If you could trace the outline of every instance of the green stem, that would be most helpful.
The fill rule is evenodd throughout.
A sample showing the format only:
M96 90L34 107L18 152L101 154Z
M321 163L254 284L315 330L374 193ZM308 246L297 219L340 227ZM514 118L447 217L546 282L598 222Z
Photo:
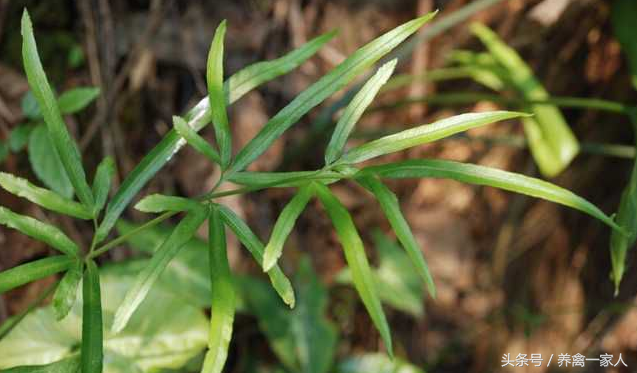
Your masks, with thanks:
M481 93L442 93L419 97L410 98L371 108L367 113L384 110L401 108L405 106L421 103L426 103L438 105L469 104L481 101L490 101L496 103L507 105L552 105L560 107L571 108L593 109L629 115L634 112L635 107L621 103L602 99L573 97L565 97L553 96L545 100L529 100L512 97L507 97L495 94Z
M178 213L174 211L170 211L163 214L130 231L123 235L105 244L91 252L87 255L86 260L92 259L104 253L126 241L136 234L144 230L155 226L173 216Z

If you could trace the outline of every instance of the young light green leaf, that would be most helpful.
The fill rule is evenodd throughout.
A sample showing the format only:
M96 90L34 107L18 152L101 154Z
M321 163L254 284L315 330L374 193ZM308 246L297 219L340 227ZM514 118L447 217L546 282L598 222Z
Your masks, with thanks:
M501 111L491 111L493 112L471 113L458 115L443 119L430 124L421 125L413 128L366 143L350 150L337 161L338 164L350 164L362 162L379 156L403 150L415 146L435 141L452 135L495 122L528 115L526 114L517 112Z
M196 210L202 208L201 204L190 199L176 196L169 196L158 194L153 194L143 198L142 200L135 205L135 209L148 213L159 213L167 211L176 211L174 212Z
M76 144L70 135L62 118L56 101L40 61L30 19L26 8L23 12L21 30L23 39L22 52L27 79L41 110L48 129L49 134L70 180L80 201L87 207L92 208L94 201L91 191L87 183L81 160L81 156Z
M64 255L59 255L29 262L25 264L0 272L0 295L14 288L68 269L75 263L75 259L69 257Z
M390 359L386 356L382 354L364 354L364 355L349 357L343 361L339 362L334 373L366 373L370 372L379 373L425 373L424 370L401 359Z
M75 355L75 356L52 363L43 365L35 365L21 366L0 371L2 373L81 373L80 364L80 354Z
M376 96L380 89L387 81L392 74L398 61L394 59L381 67L372 78L369 79L348 105L337 123L329 143L326 150L325 159L325 165L330 164L337 160L342 154L348 137L356 124L360 119L364 112Z
M109 156L103 159L98 166L93 181L92 190L95 200L94 213L96 214L103 209L107 199L112 180L116 172L115 160Z
M229 344L232 336L235 307L235 290L227 256L227 250L225 232L225 226L217 208L214 208L209 219L209 256L211 287L212 293L211 314L208 350L205 356L202 373L221 373L227 357Z
M311 186L307 185L300 188L297 193L284 208L278 218L275 224L269 241L265 248L263 259L263 268L266 272L276 265L278 259L281 255L283 250L283 246L288 236L292 230L296 221L313 195L313 190Z
M220 152L221 164L222 168L226 168L230 161L232 153L232 140L227 116L225 95L223 87L223 69L224 41L226 29L226 21L224 20L217 28L211 45L208 57L206 74L210 105L212 112L212 120L217 142Z
M392 30L369 43L355 52L330 72L299 95L283 109L277 113L245 147L239 152L229 170L232 173L243 170L269 147L277 138L304 115L331 95L341 89L361 73L415 32L425 23L433 17L436 13L431 13L408 22Z
M96 241L101 242L109 233L126 207L134 197L143 187L184 145L176 131L170 131L142 160L125 179L117 192L110 202L105 216L96 233ZM255 63L237 72L226 81L224 88L228 105L233 103L255 88L279 76L286 74L299 66L313 55L326 43L334 37L335 32L330 32L316 38L284 56L274 60ZM208 97L205 97L192 109L185 116L188 126L197 132L211 121L211 113Z
M549 178L555 176L568 166L579 151L579 143L559 110L555 106L547 105L530 105L529 108L535 115L534 119L526 121L525 128L532 125L536 128L526 129L527 133L533 131L534 137L529 142L534 157L541 153L545 153L539 158L535 158L542 173ZM506 79L528 100L544 100L551 97L539 81L535 77L531 69L517 53L514 49L505 44L494 32L484 25L476 23L471 26L473 32L483 43L500 66L504 67L508 74Z
M384 213L415 268L427 286L429 294L434 298L436 297L436 287L420 247L417 242L406 220L401 211L399 202L395 194L379 180L374 176L368 175L357 179L363 186L375 195Z
M28 154L31 167L38 178L48 187L66 198L71 199L73 196L73 187L67 175L63 165L49 137L47 128L43 123L35 127L30 134L28 146Z
M173 121L174 127L178 134L185 139L187 143L200 153L204 155L215 163L220 164L221 160L219 154L205 139L198 135L196 131L191 128L183 118L177 116L173 116Z
M92 213L84 206L76 202L69 200L50 190L38 187L30 183L29 181L4 172L0 172L0 186L7 191L18 196L26 199L49 210L57 212L78 218L87 220L92 218Z
M191 238L199 227L207 217L208 213L207 209L203 208L190 211L175 228L168 238L154 254L148 264L139 274L134 284L128 291L124 300L116 312L112 328L113 333L118 333L125 327L133 313L144 299L152 286L166 267L170 261Z
M469 184L489 186L557 203L583 212L603 222L609 226L625 234L625 230L617 225L613 220L591 203L568 190L542 180L515 173L483 166L445 160L427 159L419 159L368 167L361 170L361 174L368 173L388 178L446 178Z
M59 109L62 114L72 114L80 111L86 107L98 97L100 93L100 88L94 87L78 87L66 91L59 96L58 101L58 105Z
M83 296L82 331L81 360L82 373L101 373L103 365L103 328L102 313L101 294L99 272L97 267L93 260L88 260L86 264L86 269L83 279Z
M4 225L10 228L15 229L28 236L45 243L61 252L71 256L76 256L79 252L77 245L71 240L60 230L56 227L24 215L17 214L6 208L0 206L0 225Z
M263 267L263 260L264 246L256 235L243 220L238 217L234 212L225 206L221 205L215 205L225 223L234 233L244 246L248 249L259 265ZM294 308L295 302L295 296L294 291L290 282L278 265L276 265L267 272L272 285L282 299L290 308Z
M331 192L327 186L317 183L312 184L319 199L320 199L333 223L340 240L343 247L346 259L351 272L353 283L363 302L374 324L379 331L389 355L393 357L393 351L390 330L378 295L376 283L374 281L368 260L365 253L364 246L350 215L346 209L341 203Z
M68 315L76 300L78 286L82 277L83 267L82 262L78 260L66 273L58 285L53 297L52 304L57 321L64 319Z

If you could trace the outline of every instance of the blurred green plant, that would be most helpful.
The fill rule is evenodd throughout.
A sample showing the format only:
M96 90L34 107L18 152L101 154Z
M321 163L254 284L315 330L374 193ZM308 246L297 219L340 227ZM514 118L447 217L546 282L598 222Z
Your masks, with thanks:
M363 112L394 69L395 60L384 64L345 109L326 151L324 168L310 171L261 173L245 171L268 147L303 116L371 67L385 55L419 30L435 13L412 20L388 32L361 48L300 94L269 120L251 141L232 156L226 107L254 88L297 67L333 37L334 33L325 34L281 58L248 66L222 83L223 45L225 22L217 28L209 54L207 76L209 95L182 118L174 117L175 126L126 178L112 198L108 199L111 180L115 172L114 161L106 157L97 168L93 183L89 185L78 148L63 122L63 99L56 100L40 62L30 19L26 10L22 17L23 58L29 84L46 125L42 130L52 145L78 201L7 174L0 179L3 188L46 209L92 222L95 230L89 247L74 242L55 226L0 208L0 223L46 243L63 254L30 262L0 273L0 293L51 274L67 271L56 290L51 314L65 322L75 315L77 289L82 283L81 332L78 326L61 349L65 353L25 364L57 364L77 366L69 351L80 353L79 365L83 373L101 372L114 362L129 367L131 363L117 359L134 350L121 351L111 345L152 311L144 308L155 295L163 275L169 274L201 225L209 222L208 259L209 304L212 308L202 373L220 372L224 365L232 332L234 315L241 302L233 286L241 280L230 272L226 252L226 228L230 229L268 275L273 291L282 301L266 300L270 303L297 309L287 312L280 331L293 340L294 355L278 356L286 367L314 371L330 368L330 354L314 354L309 339L318 336L328 350L334 345L335 331L323 317L325 297L319 283L304 264L295 280L297 288L304 289L303 294L295 295L292 284L277 263L286 238L307 203L315 198L320 202L333 224L342 246L352 282L381 337L389 356L393 356L391 333L379 296L377 279L383 279L383 261L376 276L368 261L363 243L351 215L328 186L342 180L355 181L375 196L417 274L434 297L435 286L425 260L401 210L399 200L383 183L383 178L449 178L468 183L491 186L544 199L583 211L625 235L624 230L594 205L563 188L538 179L482 166L439 160L422 159L368 166L359 163L441 139L498 121L529 117L525 113L502 111L463 114L421 125L347 149L347 139ZM196 198L159 195L149 195L134 206L140 211L162 215L103 244L125 209L141 189L185 144L189 144L222 169L219 180L210 191ZM101 277L94 259L126 241L134 239L167 219L181 213L184 217L160 242L149 259L134 270L135 278L124 286L125 292L114 305L105 270ZM265 245L243 220L219 201L224 197L277 187L298 188L298 194L279 217L269 242ZM17 328L26 324L10 321L3 331L9 347L16 348L10 341L23 335ZM207 142L196 133L212 121L216 136L216 146ZM243 296L244 303L260 301L266 290ZM229 181L243 186L237 189L222 191L218 188ZM313 331L298 327L309 319L314 320ZM8 360L7 368L26 362ZM269 334L274 325L268 322L263 334ZM137 363L140 372L154 370ZM14 368L30 371L49 368ZM113 349L118 357L106 358ZM282 355L284 347L272 347ZM47 325L60 327L53 319ZM26 321L30 314L17 317ZM352 362L354 367L367 365Z

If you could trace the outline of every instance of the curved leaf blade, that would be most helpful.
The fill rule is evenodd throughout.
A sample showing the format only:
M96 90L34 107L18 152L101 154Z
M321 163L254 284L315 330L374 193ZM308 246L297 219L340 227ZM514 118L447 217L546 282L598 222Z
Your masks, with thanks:
M99 96L101 91L99 87L77 87L64 92L58 97L58 105L59 109L62 114L72 114L80 111L85 108Z
M112 328L112 333L118 333L125 327L132 315L146 296L152 286L166 267L170 261L193 236L198 228L206 218L208 214L207 210L203 208L190 211L175 228L171 234L167 239L156 251L146 266L138 275L133 285L128 291L123 301L116 312Z
M81 219L88 220L92 218L92 213L83 205L68 199L52 191L35 186L25 179L17 177L11 174L0 172L0 186L7 191L19 197L24 198L46 209Z
M263 260L264 246L256 235L243 220L238 217L234 212L225 206L221 205L215 205L225 223L234 233L241 242L250 252L259 265L263 267ZM278 265L276 265L267 272L272 285L279 295L285 304L287 304L290 308L294 308L295 302L295 295L290 280L287 278Z
M72 266L75 260L67 256L60 255L37 260L0 272L0 295L14 288L68 269Z
M374 176L364 176L356 180L363 186L375 195L384 213L415 268L427 286L428 291L432 298L436 298L436 287L421 249L416 240L405 218L402 213L399 202L396 196L390 189Z
M343 114L338 121L326 150L325 159L325 165L330 164L337 160L342 154L347 140L351 132L356 124L360 119L364 112L376 96L382 86L386 83L396 67L397 60L394 59L385 64L370 78L347 106Z
M31 23L28 13L25 9L22 16L21 29L23 38L22 53L28 81L34 95L39 105L53 143L78 197L83 204L92 209L94 203L92 193L87 183L79 151L75 142L71 137L61 116L59 108L45 74L39 57Z
M235 290L227 256L227 250L225 232L225 226L217 208L214 208L209 219L209 252L211 288L212 293L211 314L208 350L205 357L202 373L221 373L225 364L232 335L235 309Z
M300 119L304 115L327 98L345 86L361 73L415 32L436 14L431 13L408 22L386 33L358 50L322 78L300 94L291 102L274 116L259 132L237 155L234 162L228 172L233 173L244 169L264 152L279 136Z
M153 194L143 198L142 200L135 205L135 209L136 209L142 212L151 213L159 213L167 211L171 211L175 212L195 210L203 208L200 204L187 198L174 196L169 196L158 194Z
M194 130L193 130L183 118L177 116L173 116L173 121L174 127L178 134L190 145L197 151L205 156L214 163L221 164L220 154L202 137Z
M185 143L175 131L170 131L141 161L124 180L119 189L108 205L106 214L96 233L96 242L101 242L109 233L126 207L134 197L143 187L181 148ZM255 88L279 76L286 74L299 66L313 55L326 43L333 38L336 32L330 32L314 39L295 50L275 60L260 62L251 65L237 72L226 81L224 88L228 104L233 103ZM186 114L187 125L197 132L211 121L211 113L208 97L204 97L199 103Z
M470 184L489 186L542 199L566 206L583 212L601 221L625 235L625 230L617 225L614 221L593 204L581 197L568 190L540 179L506 171L478 165L445 160L429 159L418 159L364 168L360 173L367 173L376 174L381 177L390 178L446 178Z
M82 277L83 266L81 261L79 261L67 271L58 285L53 297L52 303L54 312L57 320L62 320L68 315L76 300L78 286Z
M220 150L221 166L225 169L228 165L230 161L232 153L232 140L227 116L225 95L223 87L223 69L224 41L226 29L226 22L224 19L216 30L208 56L206 76L209 96L210 106L212 113L212 120L218 146Z
M362 300L374 324L379 331L389 355L393 357L393 350L390 330L383 310L369 263L367 259L362 241L348 211L326 186L315 182L313 185L317 195L324 206L329 216L333 223L342 245L348 265L350 269L354 285Z
M0 371L0 372L5 373L80 373L80 355L75 355L75 356L55 362L50 364L42 365L35 365L21 366Z
M523 113L506 111L491 111L493 112L471 113L463 114L454 116L437 121L431 124L422 125L374 140L352 149L340 158L337 164L350 164L362 162L376 157L395 152L419 145L432 142L449 136L498 121L510 119L528 115Z
M15 229L28 236L45 243L61 252L71 256L77 256L79 252L77 245L71 240L60 230L56 227L39 221L30 217L14 213L10 210L0 206L0 225L4 225L10 228Z
M82 373L102 373L103 361L103 333L102 310L100 284L98 268L92 259L86 262L86 269L83 279L83 301L82 332L81 361Z
M308 185L299 188L297 193L284 208L278 218L275 224L269 241L265 248L263 258L263 270L267 272L276 265L277 261L282 254L284 243L292 230L296 221L313 195L313 189Z
M102 210L106 202L111 185L112 180L116 172L115 160L109 156L103 159L98 166L94 178L92 189L95 200L95 205L94 210L95 214Z

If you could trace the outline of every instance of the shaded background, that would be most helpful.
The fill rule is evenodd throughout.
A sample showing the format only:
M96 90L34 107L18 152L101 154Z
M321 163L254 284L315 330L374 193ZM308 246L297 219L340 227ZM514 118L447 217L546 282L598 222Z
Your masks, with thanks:
M33 19L38 45L47 74L59 92L82 84L102 87L102 94L94 105L69 121L89 170L105 155L115 156L120 177L125 176L171 127L171 115L184 112L206 94L205 64L212 33L222 19L228 19L225 66L228 75L253 62L277 57L318 35L338 27L340 34L301 68L252 92L229 109L236 150L254 136L264 123L292 98L366 42L416 15L438 8L443 18L469 2L462 0L350 0L134 1L112 0L62 1L4 1L0 1L0 139L6 139L11 129L25 121L20 102L28 88L21 63L19 21L23 7L27 6ZM422 180L391 183L433 270L439 293L438 300L425 299L425 316L418 318L387 308L398 355L431 372L499 372L502 353L582 354L590 356L621 353L629 368L604 371L625 372L637 370L637 312L634 308L637 276L630 264L619 297L613 298L608 247L609 229L590 217L555 205L493 189L469 186L446 180ZM610 25L610 2L595 0L504 0L471 18L486 23L523 56L551 94L612 99L623 102L635 102L627 67ZM329 312L340 333L338 356L381 349L379 337L351 289L334 283L345 262L330 222L318 204L312 203L301 217L289 241L282 263L287 273L295 271L300 253L308 253L322 281L331 285ZM630 160L583 153L553 182L573 190L608 212L615 211L632 164ZM384 159L435 157L471 162L539 176L526 148L487 141L456 139L419 147ZM250 168L258 171L314 169L321 166L325 141L320 136L304 147L319 108L302 119ZM211 189L219 171L191 149L186 148L153 179L140 196L155 192L194 196ZM399 69L401 73L417 73L445 66L448 53L455 49L484 49L468 30L468 20L412 50ZM481 102L463 107L415 105L370 114L357 126L361 136L468 111L498 108L491 103ZM579 140L632 145L632 131L625 117L585 110L562 110ZM267 238L276 218L294 191L279 189L226 199L229 205L244 217L261 238ZM370 244L373 227L392 234L374 199L353 185L344 182L332 188L352 213L365 242ZM0 227L0 270L47 255L47 247ZM266 359L274 359L251 317L238 318L227 372L240 371L241 352L247 349ZM437 92L480 91L480 87L467 80L436 84L419 82L379 98L385 102ZM0 297L0 321L26 307L54 278L27 285ZM35 180L26 153L9 154L0 169ZM476 137L522 135L522 127L514 120L471 131ZM43 211L1 191L2 206L38 217ZM231 264L237 272L259 271L232 240ZM82 225L60 216L54 220L78 242L90 240ZM132 254L126 246L108 253L102 261L122 261ZM140 222L149 218L129 208L127 218ZM577 371L596 372L602 368L591 365ZM208 139L214 138L210 127L203 132Z

